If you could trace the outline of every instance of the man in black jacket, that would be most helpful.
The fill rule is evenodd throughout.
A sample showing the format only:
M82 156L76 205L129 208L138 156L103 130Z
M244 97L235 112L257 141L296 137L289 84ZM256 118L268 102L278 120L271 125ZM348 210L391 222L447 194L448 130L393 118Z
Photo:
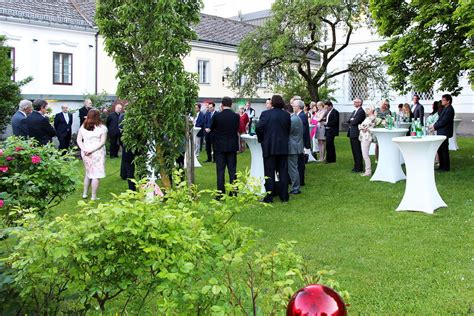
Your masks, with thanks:
M106 126L108 130L107 132L110 142L110 158L114 158L118 157L118 153L120 146L120 130L119 125L120 117L122 113L122 104L116 104L115 111L108 116L106 122Z
M227 166L229 177L229 182L232 184L236 177L237 152L239 149L239 145L238 132L240 120L240 116L231 110L232 104L232 100L228 97L224 97L221 102L222 111L213 115L211 126L211 131L214 136L214 155L216 164L217 184L217 188L222 194L225 193L225 169Z
M48 107L48 103L44 100L38 99L33 102L33 107L34 111L27 117L25 121L28 132L28 136L37 140L41 145L45 145L52 141L52 137L56 136L56 132L49 122L48 118L45 117Z
M366 116L365 112L362 108L362 100L359 98L357 98L353 101L355 109L351 115L348 122L349 126L349 131L348 129L347 135L350 139L351 146L354 162L354 167L351 172L363 172L362 157L361 144L359 140L359 130L358 125L362 123Z
M65 149L67 150L69 148L71 139L72 125L73 121L72 114L68 112L68 106L66 105L61 106L62 112L56 114L54 118L54 127L56 131L59 143L59 150Z
M79 119L80 125L81 127L86 118L89 111L92 107L92 101L89 99L85 99L84 102L84 106L80 108L78 112L79 114Z
M437 131L437 135L442 135L446 136L446 138L441 145L438 150L439 161L440 165L437 171L444 172L450 171L449 143L448 139L453 136L453 128L454 122L455 112L452 106L452 97L449 93L442 96L441 102L443 109L441 113L437 122L433 125L433 129Z
M291 126L290 114L283 110L284 104L283 98L279 95L273 95L271 102L273 109L262 112L256 130L258 140L261 144L263 153L265 181L265 188L267 192L264 202L270 203L274 201L272 195L275 189L275 172L278 171L280 184L279 195L282 202L286 202L289 200L288 187L289 178L288 173L288 149L289 137Z
M419 102L419 97L416 93L413 97L413 104L411 109L413 114L413 120L420 119L421 124L423 124L424 120L424 107Z
M327 111L326 122L324 126L325 130L326 144L326 163L336 163L336 157L335 142L334 144L335 137L339 135L339 112L333 108L333 105L331 101L326 101L325 104L327 107Z

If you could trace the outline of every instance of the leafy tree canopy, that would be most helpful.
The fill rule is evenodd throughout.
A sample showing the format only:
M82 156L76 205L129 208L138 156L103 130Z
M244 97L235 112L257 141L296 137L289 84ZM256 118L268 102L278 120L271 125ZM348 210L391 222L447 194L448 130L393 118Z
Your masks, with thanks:
M182 60L190 51L190 40L195 39L196 35L192 27L199 21L202 3L198 0L190 1L171 1L167 0L149 1L100 0L97 6L96 19L101 35L105 37L105 46L108 53L113 57L117 67L119 81L117 95L122 99L129 100L124 126L124 144L139 154L141 165L149 163L160 171L164 187L169 187L171 170L184 142L185 114L190 113L197 98L197 86L195 76L185 71ZM148 152L154 153L150 158Z
M5 46L5 37L0 35L0 133L4 130L7 124L10 123L10 117L15 111L21 98L20 97L20 87L33 79L29 77L24 80L16 82L12 80L14 72L13 66L8 54L10 49Z
M381 63L378 56L359 54L345 67L337 68L329 66L342 51L347 48L354 30L364 16L367 3L362 1L312 0L277 0L272 7L272 16L266 24L248 35L241 43L239 47L239 66L233 77L231 86L243 95L253 95L258 84L263 78L270 88L284 84L292 77L292 73L296 71L304 80L312 100L316 101L321 99L320 88L326 86L333 77L349 72L355 72L375 79L383 83L383 75L379 72ZM244 75L245 83L241 86L240 79Z
M474 2L470 0L415 1L393 0L370 0L370 9L379 33L389 39L387 43L381 47L382 52L386 52L385 62L389 65L388 72L393 78L393 84L396 89L404 92L413 91L428 91L439 80L441 90L452 91L456 96L461 90L459 79L466 73L472 83L474 80L474 53L472 49L474 30Z

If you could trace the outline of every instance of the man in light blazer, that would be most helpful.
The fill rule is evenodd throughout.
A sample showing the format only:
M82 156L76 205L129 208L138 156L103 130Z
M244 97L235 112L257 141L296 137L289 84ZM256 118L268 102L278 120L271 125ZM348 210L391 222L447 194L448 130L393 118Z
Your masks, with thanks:
M298 156L304 152L303 133L303 123L299 117L295 113L299 107L295 102L293 105L286 108L291 116L291 124L289 137L288 150L288 173L290 177L291 185L291 190L288 194L300 194L300 179L298 167Z
M26 137L28 136L28 132L26 124L26 119L28 115L32 112L32 102L28 100L25 99L20 101L18 111L12 116L11 123L12 127L13 135Z
M61 112L56 114L54 118L54 128L55 128L59 143L58 149L61 150L65 149L69 149L70 145L72 130L73 118L71 113L69 113L67 105L61 105Z

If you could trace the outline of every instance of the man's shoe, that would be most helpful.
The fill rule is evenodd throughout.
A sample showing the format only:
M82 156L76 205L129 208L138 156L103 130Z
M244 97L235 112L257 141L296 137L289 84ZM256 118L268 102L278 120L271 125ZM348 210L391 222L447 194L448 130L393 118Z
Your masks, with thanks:
M268 198L264 198L260 200L259 201L259 202L266 203L273 203L273 200Z
M290 194L301 194L301 191L299 190L293 190L288 193Z

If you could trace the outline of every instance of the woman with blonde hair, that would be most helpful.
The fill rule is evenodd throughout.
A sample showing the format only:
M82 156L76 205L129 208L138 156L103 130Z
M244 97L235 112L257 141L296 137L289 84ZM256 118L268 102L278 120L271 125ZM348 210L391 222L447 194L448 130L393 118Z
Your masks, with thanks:
M408 103L404 103L402 109L403 114L403 118L402 118L404 122L411 122L411 121L413 118L413 114Z
M318 121L316 133L315 137L317 138L319 151L319 160L317 161L321 162L325 161L326 157L325 158L326 146L325 127L327 111L327 106L325 106L324 102L320 101L319 100L316 104L317 109L316 116L316 120Z
M372 128L375 126L377 116L375 108L372 104L365 109L367 115L365 119L358 127L360 132L359 135L359 139L361 142L362 155L364 160L365 168L365 172L360 175L363 176L371 176L372 173L371 168L371 162L370 158L369 153L370 146L373 140L373 136L370 130Z
M88 194L89 186L91 186L91 200L97 200L97 192L99 185L99 179L105 177L105 157L106 155L105 144L107 137L107 129L100 119L100 112L96 109L92 109L88 112L86 120L80 128L77 137L77 142L78 146L81 150L81 154L85 169L83 198L87 198Z

